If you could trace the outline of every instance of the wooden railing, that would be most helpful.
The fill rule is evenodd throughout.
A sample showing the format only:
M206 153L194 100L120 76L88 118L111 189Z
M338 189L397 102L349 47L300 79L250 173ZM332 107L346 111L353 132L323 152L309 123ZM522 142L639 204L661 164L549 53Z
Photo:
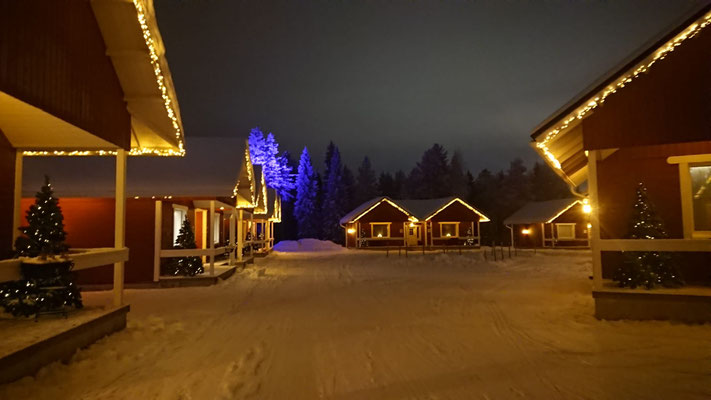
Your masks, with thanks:
M73 271L83 270L107 265L111 265L118 262L126 262L129 258L129 249L124 247L120 249L112 248L75 249L71 249L66 257L74 262ZM22 279L20 268L22 261L19 259L9 259L5 260L0 260L0 282L12 281Z
M596 242L596 247L601 251L651 251L674 252L711 252L711 240L705 239L602 239Z

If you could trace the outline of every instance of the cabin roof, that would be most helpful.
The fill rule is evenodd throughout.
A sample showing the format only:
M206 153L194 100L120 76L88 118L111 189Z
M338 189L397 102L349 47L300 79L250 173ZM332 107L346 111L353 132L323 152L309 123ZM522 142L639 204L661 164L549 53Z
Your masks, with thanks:
M382 202L387 202L397 208L409 217L419 220L427 220L457 200L480 216L482 222L488 222L489 218L479 211L462 200L456 197L448 197L433 199L412 199L394 200L386 196L380 196L365 202L341 218L340 223L342 225L353 222L376 206Z
M711 23L711 2L700 5L695 5L691 11L678 22L654 37L638 50L634 52L614 68L602 76L536 127L531 134L532 140L531 145L554 171L572 187L580 186L587 178L587 156L583 147L583 135L580 122L604 102L607 97L615 94L639 76L643 75L657 62L663 62L663 58L671 53L686 40L692 38Z
M564 199L560 199L536 202L529 202L503 221L505 225L541 223L547 223L551 222L561 214L574 205L581 201L577 198L568 198Z

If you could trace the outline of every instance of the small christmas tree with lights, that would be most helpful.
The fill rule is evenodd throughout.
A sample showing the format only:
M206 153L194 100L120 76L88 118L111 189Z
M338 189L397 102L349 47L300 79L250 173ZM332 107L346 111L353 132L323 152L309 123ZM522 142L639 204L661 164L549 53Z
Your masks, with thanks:
M683 286L684 282L679 273L672 253L666 252L651 251L647 252L624 252L624 262L617 270L613 278L622 287L636 288L642 286L648 289L658 286L669 287L678 287ZM636 189L636 196L628 238L633 239L667 239L668 235L663 222L658 215L653 204L649 199L646 187L641 182Z
M204 271L202 260L200 257L192 256L188 257L173 258L167 266L166 274L174 276L194 276L203 273ZM188 219L186 217L183 222L175 242L174 248L179 249L196 249L197 247L193 230Z
M22 258L21 271L23 279L0 285L0 305L8 312L16 316L28 316L41 313L64 312L70 308L83 308L80 292L73 280L71 273L73 262L63 256L68 248L64 241L66 236L59 200L55 197L48 177L45 176L45 183L36 195L35 202L25 214L29 225L18 228L23 235L17 238L15 245L17 255Z
M45 183L35 197L35 202L26 213L28 225L19 228L22 235L17 238L15 244L16 251L18 256L35 257L39 256L44 259L50 256L58 255L66 252L67 248L65 244L66 233L64 229L63 217L58 199L54 195L52 187L48 176L45 176Z

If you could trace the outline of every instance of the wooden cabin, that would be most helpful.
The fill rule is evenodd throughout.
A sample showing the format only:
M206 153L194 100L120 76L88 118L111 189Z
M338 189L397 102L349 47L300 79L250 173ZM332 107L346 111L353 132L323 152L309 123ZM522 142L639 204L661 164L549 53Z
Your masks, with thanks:
M711 321L711 224L711 89L711 5L703 5L693 14L652 41L559 110L534 130L532 146L574 191L587 181L589 199L592 210L590 240L592 253L593 295L598 318L671 319L694 321ZM686 284L684 288L655 290L618 288L611 278L622 262L624 251L654 251L674 253ZM628 239L628 230L639 182L647 186L647 194L666 226L670 238L644 239Z
M104 225L94 224L92 230L93 235L111 237L101 243L106 249L92 251L104 255L83 261L82 252L74 252L75 270L113 262L115 270L115 305L121 303L124 262L130 253L125 245L126 175L126 155L182 156L185 152L183 129L178 102L151 0L130 2L57 0L44 2L24 1L7 1L0 3L0 52L2 60L0 71L0 215L0 258L9 256L23 218L22 198L23 158L37 156L108 156L116 158L115 194L112 206L114 215Z
M590 227L589 216L591 208L586 199L573 198L535 202L529 202L503 221L505 225L511 230L511 242L513 247L524 248L589 248L589 231Z
M467 203L456 197L422 200L394 200L387 197L378 197L362 204L344 216L339 222L345 230L346 239L345 244L349 248L396 247L423 247L428 248L446 246L480 246L480 223L489 222L489 218Z

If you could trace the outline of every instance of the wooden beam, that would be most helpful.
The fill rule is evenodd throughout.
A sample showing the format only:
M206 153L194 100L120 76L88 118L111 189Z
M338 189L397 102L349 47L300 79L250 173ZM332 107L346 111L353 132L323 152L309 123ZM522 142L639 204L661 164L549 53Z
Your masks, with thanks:
M244 237L243 227L244 219L243 210L239 208L238 212L237 217L237 259L240 263L243 259L243 255Z
M216 215L215 214L215 200L210 200L208 232L209 248L211 251L209 258L210 276L215 276L215 257L214 253L215 245L215 240L216 240L214 231Z
M605 239L603 240L597 239L596 249L600 251L650 251L673 252L711 252L711 241L706 239Z
M154 263L153 280L154 282L158 282L160 277L160 253L162 246L162 201L158 200L155 203L154 238L154 250L153 265Z
M15 241L20 235L19 228L22 224L22 211L21 206L23 179L23 154L21 150L16 150L15 161L13 203L13 211L12 240L12 246L14 246Z
M603 287L602 272L602 267L600 221L600 213L597 172L598 161L600 157L600 150L590 150L588 156L588 183L589 203L591 207L590 219L591 223L590 231L591 235L590 246L592 254L593 274L593 289L597 290Z
M125 189L126 183L126 150L118 148L116 158L115 198L115 218L114 247L122 250L125 246L125 229L126 207L126 193ZM123 302L124 274L124 261L114 262L113 293L113 305L116 307L122 306Z

